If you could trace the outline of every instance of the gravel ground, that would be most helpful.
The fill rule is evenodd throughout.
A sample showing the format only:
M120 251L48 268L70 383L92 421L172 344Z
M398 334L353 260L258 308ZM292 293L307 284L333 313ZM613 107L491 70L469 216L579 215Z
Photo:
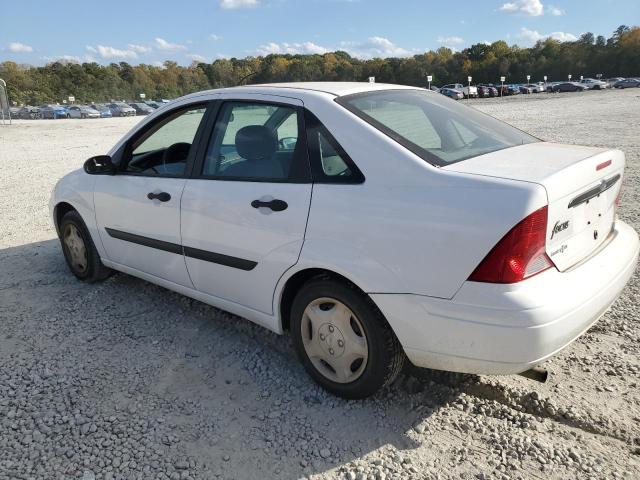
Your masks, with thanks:
M640 478L640 307L640 283L638 273L605 317L584 336L545 365L551 378L543 385L520 377L487 377L408 369L390 389L367 401L346 401L329 396L311 382L294 356L288 338L275 335L244 320L134 278L119 274L98 285L81 284L67 271L47 210L48 197L56 180L94 154L104 153L137 119L18 121L11 127L0 127L0 326L0 479L186 479L341 478L351 479L494 478L549 479L572 478ZM579 94L539 95L471 101L472 105L550 141L623 148L628 158L620 216L640 231L640 89Z

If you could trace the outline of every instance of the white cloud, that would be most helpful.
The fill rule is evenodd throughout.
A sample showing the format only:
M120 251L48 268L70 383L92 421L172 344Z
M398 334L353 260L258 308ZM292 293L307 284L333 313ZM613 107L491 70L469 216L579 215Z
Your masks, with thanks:
M547 34L542 34L535 30L530 30L524 27L522 27L518 36L520 38L526 41L531 44L543 39L550 38L560 41L560 42L573 41L577 40L576 36L570 33L564 32L554 32Z
M161 38L155 38L155 45L157 49L167 52L172 52L183 51L187 49L187 47L183 45L169 42Z
M132 50L125 50L116 48L109 46L98 45L95 47L91 46L87 46L86 49L90 52L99 54L101 58L108 59L133 59L137 58L137 53Z
M560 41L560 42L575 41L578 39L576 36L570 33L566 32L553 32L547 36L551 38Z
M323 54L329 50L312 42L292 43L286 43L288 42L280 43L271 42L260 46L259 46L256 52L258 55L265 56L271 54Z
M556 7L552 5L550 5L546 7L546 12L553 16L561 16L565 14L565 12L563 9Z
M518 14L522 14L528 16L538 16L543 15L544 11L544 7L540 0L515 0L512 2L508 2L503 4L500 10L507 13Z
M206 62L207 59L203 56L198 54L188 54L187 57L192 59L193 61L200 62Z
M410 55L410 51L398 46L386 38L375 36L369 38L364 42L342 42L341 45L347 52L356 57L365 58L377 58L398 57L402 57Z
M8 45L7 49L11 52L16 53L29 53L33 52L33 47L30 46L19 42L13 42Z
M222 40L222 36L221 36L218 35L213 33L209 35L209 38L214 41L217 41Z
M70 63L74 63L78 64L82 61L80 57L71 55L59 55L61 56L46 57L48 56L42 57L45 61L52 63L55 62L64 63L62 64Z
M446 37L439 36L437 39L437 42L443 45L451 48L454 47L461 45L464 41L461 37L456 36L452 36Z
M141 54L148 53L152 51L152 48L149 46L134 44L128 44L129 49L137 53Z
M220 8L225 9L229 9L250 8L255 7L260 4L260 0L220 0L219 3Z

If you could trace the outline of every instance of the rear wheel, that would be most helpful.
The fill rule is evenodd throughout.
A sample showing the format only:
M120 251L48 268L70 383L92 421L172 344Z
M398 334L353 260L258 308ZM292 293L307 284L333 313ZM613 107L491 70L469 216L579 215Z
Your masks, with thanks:
M296 351L306 370L317 383L334 394L346 398L364 398L373 394L394 380L402 368L405 356L401 346L391 328L370 298L351 285L325 277L312 280L303 286L294 299L291 311L291 334Z
M105 279L112 273L112 270L104 266L97 251L86 226L79 214L75 211L70 211L63 216L59 226L59 233L61 244L67 265L73 274L79 279L90 283Z

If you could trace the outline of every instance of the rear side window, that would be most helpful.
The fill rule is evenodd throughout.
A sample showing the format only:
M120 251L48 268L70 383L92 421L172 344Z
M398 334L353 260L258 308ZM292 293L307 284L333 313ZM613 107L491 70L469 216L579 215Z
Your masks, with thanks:
M426 91L414 90L388 90L346 96L337 98L337 102L414 153L433 165L443 166L488 153L515 146L540 141L534 137L479 111L459 104L443 96Z
M305 122L307 130L307 138L313 177L313 181L319 183L338 183L355 184L364 182L364 177L353 161L324 125L311 112L305 111Z

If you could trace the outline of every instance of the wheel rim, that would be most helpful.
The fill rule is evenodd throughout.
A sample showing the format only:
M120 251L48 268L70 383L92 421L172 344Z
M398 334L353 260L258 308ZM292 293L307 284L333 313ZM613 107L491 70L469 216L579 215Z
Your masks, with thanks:
M308 357L318 372L330 380L339 383L350 383L358 379L365 370L368 359L368 343L363 325L353 312L344 304L336 299L326 298L319 298L310 303L304 311L301 326L301 331L304 349Z
M85 243L77 227L72 224L67 224L64 229L63 235L64 243L68 251L71 264L73 268L80 272L84 272L87 268L88 263L87 258L87 252Z

